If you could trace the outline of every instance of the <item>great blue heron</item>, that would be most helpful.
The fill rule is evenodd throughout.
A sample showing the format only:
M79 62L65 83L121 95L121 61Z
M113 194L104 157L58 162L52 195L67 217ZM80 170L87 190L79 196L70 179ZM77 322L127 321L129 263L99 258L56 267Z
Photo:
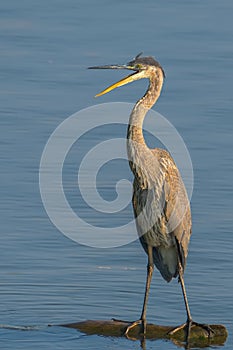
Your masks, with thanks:
M143 335L146 331L146 311L150 285L155 265L167 282L178 276L181 286L187 314L187 322L169 332L174 333L179 330L186 327L188 339L192 325L202 326L210 335L212 331L208 325L196 323L192 319L188 303L183 276L187 257L192 224L190 206L185 187L178 169L172 157L166 150L157 148L153 149L148 148L143 136L142 126L146 113L155 103L160 95L165 75L162 66L152 57L141 57L140 53L136 58L125 65L110 65L91 67L89 69L123 69L134 70L132 74L115 83L95 96L100 96L118 87L143 78L149 79L149 86L145 94L135 105L131 113L128 126L127 141L127 148L130 167L134 175L133 194L132 202L140 241L148 257L147 277L143 307L140 319L130 324L126 329L125 334L127 335L130 329L136 325L141 324Z

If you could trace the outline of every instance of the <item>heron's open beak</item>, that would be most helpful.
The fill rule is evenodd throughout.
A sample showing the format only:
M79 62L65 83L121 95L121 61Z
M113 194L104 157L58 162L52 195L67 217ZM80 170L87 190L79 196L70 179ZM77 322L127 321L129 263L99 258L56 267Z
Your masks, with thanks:
M141 78L140 76L140 72L133 68L133 67L125 65L106 65L104 66L99 66L89 67L89 69L123 69L134 70L134 73L122 79L108 87L99 93L94 96L97 97L98 97L105 94L118 87L122 86L139 79Z

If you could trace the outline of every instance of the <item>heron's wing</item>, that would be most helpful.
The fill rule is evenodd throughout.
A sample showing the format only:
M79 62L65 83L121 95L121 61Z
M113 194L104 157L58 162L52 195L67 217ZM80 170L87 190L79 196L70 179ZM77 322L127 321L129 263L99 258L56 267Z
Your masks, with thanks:
M151 160L149 164L144 165L145 172L140 174L142 179L135 177L134 184L133 205L137 228L141 243L147 253L147 246L152 246L154 262L164 279L168 281L177 276L178 271L177 258L177 254L179 254L181 263L184 269L188 251L188 246L191 233L191 219L190 208L187 194L181 177L177 167L171 156L166 150L156 149L152 151L155 158L155 165Z
M166 219L166 224L169 234L174 237L177 245L178 252L183 268L185 267L186 260L188 253L188 247L191 234L191 216L190 205L186 190L182 179L178 169L174 161L168 152L162 150L161 154L160 163L164 168L165 175L163 187L164 205L163 213Z

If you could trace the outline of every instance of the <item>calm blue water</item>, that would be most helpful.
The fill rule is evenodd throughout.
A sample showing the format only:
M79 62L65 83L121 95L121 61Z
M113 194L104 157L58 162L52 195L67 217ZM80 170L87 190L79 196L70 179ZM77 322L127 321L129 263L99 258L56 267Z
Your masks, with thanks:
M83 2L74 0L62 1L51 0L34 3L28 0L12 1L0 3L0 35L1 49L0 62L1 72L0 87L1 199L0 203L1 219L0 247L1 251L0 288L1 309L0 316L0 344L3 349L123 349L139 349L141 344L124 339L114 339L95 336L85 336L73 330L45 326L87 319L106 319L114 317L136 320L141 310L143 296L146 265L146 256L137 242L114 249L96 249L82 246L64 237L49 220L41 202L38 177L40 158L46 142L53 130L72 113L97 103L114 101L133 102L144 92L146 82L142 81L116 91L97 101L92 98L99 91L120 76L119 72L107 72L87 71L86 67L91 65L127 62L140 51L156 56L164 67L167 77L162 95L155 109L170 120L183 137L191 155L194 169L194 191L192 199L193 221L193 233L186 275L186 281L193 317L200 322L222 323L228 327L229 337L224 349L232 349L232 334L233 306L232 302L233 190L232 184L233 162L232 82L233 78L232 13L233 5L232 1L146 1L91 1ZM185 319L185 313L179 286L176 281L168 284L155 272L149 300L148 320L162 324L179 324ZM67 186L68 197L73 201L74 174L75 149L68 163L65 179L71 182L71 187ZM117 167L107 168L102 183L110 184L109 197L115 189L110 179L117 173ZM171 342L147 342L147 348L177 349ZM114 137L114 130L89 135L89 141ZM124 161L121 165L129 176L128 166ZM23 331L23 326L29 326L29 331ZM85 213L85 206L78 209ZM115 222L124 218L114 217ZM127 213L131 215L130 206Z

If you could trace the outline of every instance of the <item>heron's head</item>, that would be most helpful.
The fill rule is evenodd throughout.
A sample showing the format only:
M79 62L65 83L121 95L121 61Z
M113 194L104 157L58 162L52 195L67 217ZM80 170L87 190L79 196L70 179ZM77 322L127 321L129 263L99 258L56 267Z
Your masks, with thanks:
M124 69L131 70L134 72L108 87L96 95L96 97L100 96L107 93L116 88L127 84L134 81L145 78L151 79L153 75L164 78L165 74L160 64L152 57L141 57L140 53L136 58L125 65L111 65L97 66L89 67L89 69Z

